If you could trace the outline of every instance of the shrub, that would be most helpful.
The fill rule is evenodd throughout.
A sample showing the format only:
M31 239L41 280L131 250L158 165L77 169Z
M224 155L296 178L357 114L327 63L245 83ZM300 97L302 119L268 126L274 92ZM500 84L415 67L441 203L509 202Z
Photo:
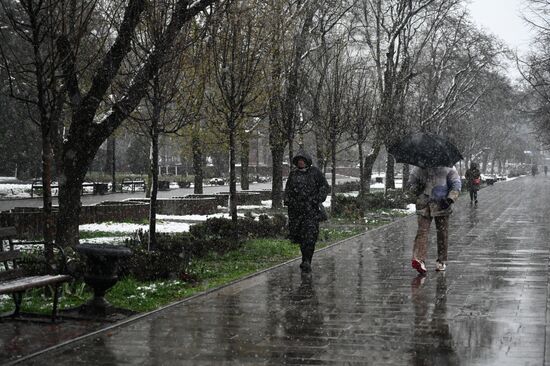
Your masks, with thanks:
M339 216L351 218L360 218L364 216L365 209L363 201L357 197L352 197L341 195L336 195L335 199L331 203L331 214L335 216Z
M367 194L364 199L366 209L372 210L385 208L394 209L405 209L409 203L413 202L412 201L409 195L400 189L394 190L387 190L384 195L384 192L371 193Z
M130 275L139 280L145 281L169 278L178 278L189 281L188 271L189 265L193 259L202 257L212 252L220 255L238 248L243 241L250 239L282 236L286 234L287 224L285 215L276 215L272 218L262 214L257 221L251 218L239 218L236 228L230 219L212 218L203 223L191 226L189 233L181 233L173 234L157 233L157 247L152 251L148 251L148 236L146 232L138 231L134 237L127 241L126 245L133 250L133 255L121 265L121 275ZM235 240L237 232L239 240Z
M157 279L176 278L180 278L185 273L191 257L189 252L193 245L193 237L188 233L166 234L167 233L157 234L157 246L155 250L148 251L148 236L139 231L135 237L127 241L127 246L132 249L133 253L129 259L121 262L120 275L129 275L141 281L148 281Z
M360 182L358 181L350 181L339 184L338 183L335 187L335 192L338 193L342 193L358 191L360 190Z
M384 208L395 209L403 209L407 207L407 204L414 202L409 195L401 190L387 190L385 194L383 192L371 193L367 194L363 197L351 197L340 195L336 195L336 198L332 204L332 215L354 218L364 217L365 211L370 210L375 210Z

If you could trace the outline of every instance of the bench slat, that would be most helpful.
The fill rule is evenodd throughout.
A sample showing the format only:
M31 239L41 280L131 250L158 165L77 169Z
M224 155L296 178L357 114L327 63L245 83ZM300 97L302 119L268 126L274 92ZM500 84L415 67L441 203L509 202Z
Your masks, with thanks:
M0 227L0 239L3 239L15 237L17 233L16 230L16 228L12 226L8 227Z
M43 276L37 276L25 277L17 279L12 281L4 282L0 283L0 294L8 294L23 291L31 288L42 287L48 285L64 282L70 281L72 276L66 275L45 275Z
M2 271L0 273L0 281L8 281L24 276L24 270L21 268L15 268L17 269L13 269Z
M13 251L0 252L0 262L11 261L17 259L21 257L21 251L17 250L13 250Z

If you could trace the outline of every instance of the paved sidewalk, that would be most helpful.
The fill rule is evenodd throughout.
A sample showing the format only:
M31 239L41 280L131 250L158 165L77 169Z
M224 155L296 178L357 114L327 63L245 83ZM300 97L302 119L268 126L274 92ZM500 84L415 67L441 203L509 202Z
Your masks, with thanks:
M24 362L35 365L351 365L549 365L547 331L550 219L550 179L538 176L521 178L507 183L498 183L481 191L479 208L470 207L466 194L458 204L450 226L450 261L447 273L433 273L435 254L434 230L432 230L428 276L423 281L410 267L410 252L416 228L415 217L410 217L317 253L314 257L313 276L301 276L297 262L287 264L224 288L179 304Z
M90 205L105 201L121 201L133 198L145 198L145 191L137 191L133 193L129 192L121 193L108 193L104 195L94 195L86 194L81 196L82 205ZM42 197L36 197L34 198L10 199L0 199L0 211L3 211L11 209L15 207L43 207ZM179 197L191 194L194 192L193 188L178 188L165 191L158 191L158 198L166 198ZM226 185L221 186L204 186L204 194L212 194L220 192L228 192L230 188ZM271 183L254 183L250 185L250 190L254 190L271 189ZM52 199L53 205L58 205L58 197L56 196Z

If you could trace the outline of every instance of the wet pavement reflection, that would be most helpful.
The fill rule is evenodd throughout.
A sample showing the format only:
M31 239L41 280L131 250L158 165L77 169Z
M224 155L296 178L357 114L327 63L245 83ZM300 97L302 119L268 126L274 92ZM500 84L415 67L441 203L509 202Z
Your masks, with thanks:
M478 208L470 207L467 198L458 203L450 224L449 266L446 273L435 273L435 229L431 232L427 277L420 277L409 267L412 245L416 229L416 217L410 217L317 253L314 258L313 274L302 277L296 261L202 296L192 299L104 333L69 345L26 362L38 365L287 365L550 365L547 359L547 317L550 228L550 179L526 177L507 183L499 183L480 191Z

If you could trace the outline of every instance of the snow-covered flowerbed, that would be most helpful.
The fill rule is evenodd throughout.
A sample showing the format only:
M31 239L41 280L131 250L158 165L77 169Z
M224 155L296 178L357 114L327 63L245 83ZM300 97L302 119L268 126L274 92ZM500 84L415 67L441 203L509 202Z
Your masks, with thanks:
M108 232L131 233L141 230L148 230L149 226L148 224L120 223L105 222L105 223L80 225L80 230L82 231L95 232L93 231ZM184 232L188 232L191 224L183 222L171 221L157 221L156 228L157 232L169 233Z
M7 198L21 198L30 197L31 184L27 184L5 183L0 183L0 197Z

